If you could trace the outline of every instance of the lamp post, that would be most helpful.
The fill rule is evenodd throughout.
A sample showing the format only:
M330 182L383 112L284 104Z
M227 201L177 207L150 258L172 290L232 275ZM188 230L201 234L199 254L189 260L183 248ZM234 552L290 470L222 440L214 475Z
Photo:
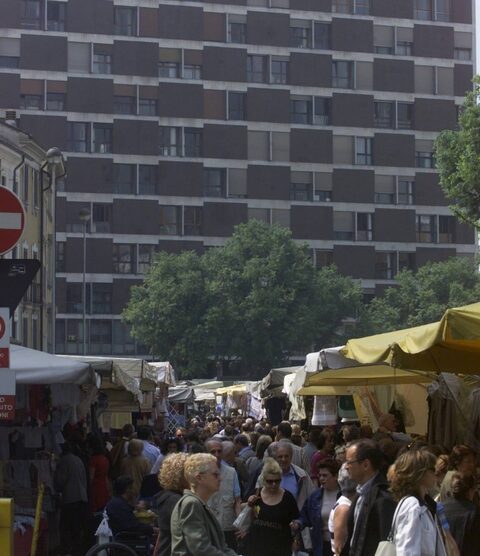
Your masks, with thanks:
M86 232L88 223L91 217L90 211L86 208L84 208L79 211L79 218L83 225L83 270L82 293L82 302L83 316L82 320L83 324L83 346L82 353L85 357L86 353Z

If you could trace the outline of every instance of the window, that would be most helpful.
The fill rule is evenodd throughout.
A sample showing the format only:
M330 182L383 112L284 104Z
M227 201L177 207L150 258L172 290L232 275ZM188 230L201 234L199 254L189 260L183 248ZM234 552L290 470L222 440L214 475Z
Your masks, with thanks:
M288 59L284 59L277 57L272 57L271 62L271 83L278 84L286 84L288 81L288 67L289 63Z
M51 1L49 0L47 4L47 30L52 31L65 31L66 4L62 2Z
M134 270L135 244L117 244L113 243L113 272L120 274L133 274Z
M354 240L354 221L355 213L351 212L343 211L334 211L333 216L333 221L334 239L339 240Z
M397 273L397 256L396 252L375 252L375 279L386 279L390 280L394 279Z
M20 47L20 39L12 38L4 38L0 37L0 67L15 68L19 67Z
M266 82L266 60L265 56L257 55L247 55L247 82L253 82L262 83Z
M112 54L110 50L111 47L108 45L103 45L95 44L93 48L93 57L92 72L96 74L112 74Z
M433 150L433 141L425 140L415 140L416 162L416 167L421 168L434 168L435 164Z
M405 56L411 56L413 47L413 28L396 27L396 55Z
M319 97L314 97L314 112L313 123L316 125L331 125L331 98Z
M93 123L93 144L94 152L99 153L112 153L112 124L105 124Z
M432 20L433 11L432 6L432 2L435 0L415 0L415 18L421 20Z
M160 126L159 131L160 156L181 156L181 128L177 127Z
M21 94L20 97L20 108L27 110L43 110L43 95L37 94Z
M354 137L350 136L333 135L333 162L336 164L346 164L350 165L354 163Z
M167 205L160 205L160 233L167 235L181 235L181 207L177 206Z
M329 250L313 249L313 254L314 264L315 268L319 269L333 264L333 251Z
M197 236L202 235L202 225L203 207L188 206L184 206L184 235L191 236Z
M435 21L449 22L451 19L451 0L435 0Z
M470 61L472 58L472 52L471 48L457 48L457 46L454 50L454 56L456 60Z
M270 224L270 211L269 209L257 208L248 208L247 214L248 220L256 220Z
M57 273L65 272L66 266L65 254L66 250L66 242L56 242L56 248L55 252L56 262L55 267Z
M271 224L276 224L288 228L290 227L290 209L271 209Z
M311 25L311 21L292 20L289 30L289 43L290 47L295 48L299 48L306 49L311 48L312 40Z
M287 132L270 132L271 152L271 161L279 161L290 162L290 134Z
M435 68L432 66L423 66L415 64L415 92L425 94L436 94L436 89Z
M397 41L396 52L397 55L406 56L411 56L412 54L413 43L411 42L401 41Z
M135 343L132 337L130 332L130 328L119 320L112 320L112 327L113 343L112 352L115 354L131 355L135 354Z
M47 100L46 109L52 111L61 111L65 110L65 93L61 93L47 92Z
M413 113L413 104L411 103L397 102L397 129L412 129Z
M436 67L436 94L454 96L454 72L453 68L440 67Z
M332 61L332 86L338 88L353 88L353 62L349 61Z
M132 164L114 164L113 192L119 194L136 194L136 165Z
M398 178L397 197L397 203L405 205L412 205L414 202L414 186L415 182L410 178L400 177Z
M355 164L360 165L373 165L373 153L372 155L373 147L373 138L363 137L357 137L355 142L356 146L355 160Z
M355 85L356 90L364 90L371 91L373 88L373 62L363 62L357 61L355 64L354 71L355 79L354 77Z
M380 54L387 54L389 55L394 53L394 27L388 26L378 25L374 25L374 47L375 53Z
M89 353L101 355L102 354L110 354L112 349L112 329L110 320L103 320L93 319L89 321L90 330Z
M158 194L158 166L150 165L146 165L140 164L138 171L138 193L141 195L154 195Z
M438 239L439 243L455 243L455 218L452 216L448 216L440 215L438 218L439 234Z
M149 269L152 265L156 250L156 245L148 244L139 244L138 249L138 259L137 272L141 274L145 274Z
M189 157L198 157L202 156L202 137L203 133L202 129L198 128L184 128L184 156Z
M375 203L384 204L395 204L395 176L379 175L375 175Z
M409 270L415 270L416 265L415 262L415 252L398 252L398 267L399 271L406 269Z
M132 115L136 114L136 98L132 96L115 95L113 99L113 111L115 114Z
M471 33L456 31L454 31L454 58L458 60L462 60L469 61L472 59L472 37Z
M245 109L246 101L246 93L240 92L236 92L228 91L228 120L246 120L246 113Z
M312 201L313 197L313 177L311 172L291 171L290 198L291 200L300 201Z
M332 198L332 174L323 172L314 172L314 193L313 200L320 202L331 202Z
M184 64L183 73L183 78L186 79L199 80L201 79L202 67L201 65L191 64Z
M20 23L22 28L29 29L41 29L41 22L40 18L41 14L41 5L40 0L20 0Z
M225 197L226 185L226 174L225 169L217 168L204 168L203 173L203 195L207 197Z
M108 314L112 312L112 283L90 283L91 293L91 314Z
M333 0L332 3L332 12L335 13L343 13L348 14L352 12L352 4L353 0Z
M290 121L293 123L306 124L310 124L312 121L312 101L311 97L291 97L290 104Z
M356 238L357 241L371 241L373 238L373 214L369 213L357 213L356 216L357 225Z
M114 9L114 32L118 35L133 36L137 36L137 10L135 7L115 6Z
M66 313L83 313L82 287L82 283L66 283ZM86 310L88 307L89 303L88 295L86 295ZM89 290L86 288L86 294Z
M233 198L245 198L247 195L247 173L246 169L234 168L228 168L228 197Z
M138 110L140 115L151 116L157 116L158 112L158 104L156 99L149 98L145 98L139 97L139 108Z
M354 14L361 15L369 15L370 13L370 0L353 0L354 2L354 11L353 9Z
M375 101L374 106L374 123L376 128L394 128L394 123L395 103L392 101Z
M228 42L231 43L246 44L246 31L247 33L246 17L241 15L228 15Z
M436 224L436 217L433 215L417 215L416 220L416 228L417 242L428 243L434 243L436 240L435 226Z
M178 78L180 74L180 64L177 62L159 61L159 76L169 78Z
M93 203L92 210L91 232L96 233L111 233L112 215L112 204Z
M327 50L331 48L331 24L327 23L314 22L314 48L317 49L327 49Z
M248 157L249 160L270 160L270 145L269 132L265 131L247 131Z
M85 122L68 122L68 131L67 150L74 152L90 152L90 139L89 135L90 131L90 124Z

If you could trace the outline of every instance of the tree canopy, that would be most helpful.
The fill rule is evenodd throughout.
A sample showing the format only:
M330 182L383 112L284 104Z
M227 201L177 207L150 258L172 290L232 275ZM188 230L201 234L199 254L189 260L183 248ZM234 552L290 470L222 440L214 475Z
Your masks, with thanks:
M423 266L415 273L409 270L403 270L397 276L398 287L394 287L387 289L383 297L376 297L366 308L361 328L361 334L373 334L391 331L420 325L439 320L442 316L446 309L480 301L480 280L475 261L465 257L457 257L443 262L429 263Z
M480 96L480 79L478 75L474 80L474 89L467 96L459 118L459 131L446 130L441 133L437 139L435 145L436 164L439 171L441 186L448 199L452 202L451 209L460 219L480 229L480 108L479 104Z
M258 376L271 367L283 364L291 352L301 353L342 342L341 327L344 318L355 315L361 305L362 289L350 279L339 275L334 266L318 270L313 267L306 246L294 242L288 229L278 226L270 226L254 220L237 227L234 234L223 247L209 249L202 255L189 252L176 255L161 253L157 256L142 285L132 288L131 299L123 314L125 321L131 325L133 335L150 348L154 355L170 360L186 376L202 376L212 361L224 367L233 362L240 362L245 376Z

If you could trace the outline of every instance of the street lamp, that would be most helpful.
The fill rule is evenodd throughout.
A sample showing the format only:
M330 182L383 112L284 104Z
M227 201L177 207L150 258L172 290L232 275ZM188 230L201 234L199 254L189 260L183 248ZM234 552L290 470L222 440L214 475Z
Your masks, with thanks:
M83 225L83 271L82 294L83 316L83 348L82 352L85 357L86 353L86 232L88 223L91 217L90 211L86 208L82 208L79 212L79 218Z

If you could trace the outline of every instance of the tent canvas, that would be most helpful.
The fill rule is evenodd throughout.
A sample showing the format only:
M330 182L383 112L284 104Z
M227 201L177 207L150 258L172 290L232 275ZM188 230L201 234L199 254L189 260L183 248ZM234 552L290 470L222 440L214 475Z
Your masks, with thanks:
M370 364L383 363L398 369L416 370L439 373L444 372L468 374L475 374L480 373L480 303L477 303L457 308L448 309L440 321L420 326L372 336L349 340L342 351L343 355L362 364Z
M94 376L88 363L84 361L80 361L69 357L64 357L12 344L10 347L10 368L16 372L16 384L83 384L90 381L94 381Z

